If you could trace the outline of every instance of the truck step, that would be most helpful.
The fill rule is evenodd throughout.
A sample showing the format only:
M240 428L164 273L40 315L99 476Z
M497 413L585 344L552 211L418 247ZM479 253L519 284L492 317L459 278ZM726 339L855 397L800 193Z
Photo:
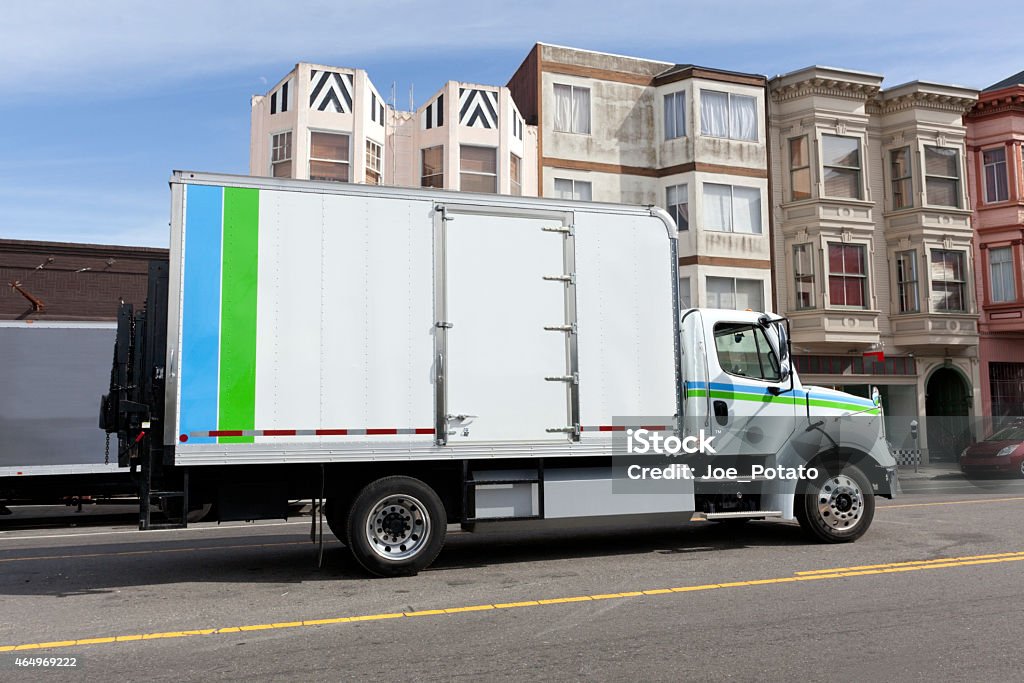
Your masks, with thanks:
M735 519L749 519L782 517L782 511L740 511L736 512L700 513L695 514L697 518L704 519L709 521Z

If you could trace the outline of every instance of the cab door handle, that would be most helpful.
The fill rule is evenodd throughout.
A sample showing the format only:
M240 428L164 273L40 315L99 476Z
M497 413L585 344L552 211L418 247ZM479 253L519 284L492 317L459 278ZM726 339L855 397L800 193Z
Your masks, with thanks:
M724 400L715 400L713 403L713 408L717 424L724 427L728 422L728 407Z

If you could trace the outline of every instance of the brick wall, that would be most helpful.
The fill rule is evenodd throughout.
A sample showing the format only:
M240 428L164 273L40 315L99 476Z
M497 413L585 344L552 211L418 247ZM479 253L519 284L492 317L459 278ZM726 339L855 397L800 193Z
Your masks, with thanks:
M167 260L167 249L0 239L0 320L115 320L120 299L141 306L145 301L147 285L148 261L155 259ZM42 311L36 311L32 302L14 287L13 283L19 283L24 292L43 303Z

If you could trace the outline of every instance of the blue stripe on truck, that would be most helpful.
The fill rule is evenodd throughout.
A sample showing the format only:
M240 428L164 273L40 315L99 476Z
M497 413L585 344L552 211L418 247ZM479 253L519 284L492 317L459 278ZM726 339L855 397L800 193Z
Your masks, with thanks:
M182 344L180 362L180 433L185 434L208 429L217 423L220 331L220 295L223 200L223 187L190 185L186 189L183 302L182 307ZM217 443L215 438L198 437L190 439L189 443Z

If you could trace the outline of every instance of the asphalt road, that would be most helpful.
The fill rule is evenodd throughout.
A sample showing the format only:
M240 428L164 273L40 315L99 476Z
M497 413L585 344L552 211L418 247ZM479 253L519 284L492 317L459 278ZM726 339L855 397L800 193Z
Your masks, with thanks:
M953 476L905 481L908 494L896 501L880 501L872 530L854 545L826 546L807 543L793 523L757 522L738 530L704 522L675 528L611 532L453 534L434 567L414 578L371 579L358 570L335 541L325 545L325 566L317 570L307 520L246 525L199 525L182 530L143 533L107 525L17 529L0 518L0 680L37 680L42 671L15 667L15 657L74 657L78 667L46 670L45 679L251 680L482 679L560 678L669 680L1016 680L1021 673L1020 648L1024 631L1024 483L997 480L976 485ZM7 646L49 646L3 652Z

